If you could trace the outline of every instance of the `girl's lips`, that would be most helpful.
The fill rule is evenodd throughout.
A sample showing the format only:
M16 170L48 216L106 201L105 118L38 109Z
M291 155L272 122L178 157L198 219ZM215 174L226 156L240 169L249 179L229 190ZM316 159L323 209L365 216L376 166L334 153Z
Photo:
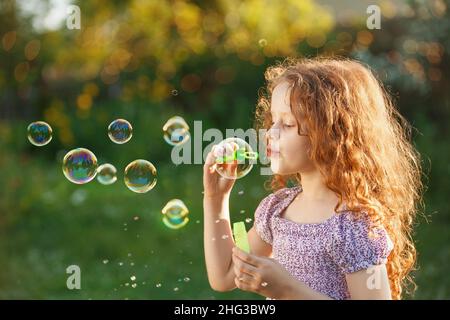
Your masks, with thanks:
M280 152L279 151L275 151L273 150L269 147L268 149L267 147L267 155L268 157L279 156Z

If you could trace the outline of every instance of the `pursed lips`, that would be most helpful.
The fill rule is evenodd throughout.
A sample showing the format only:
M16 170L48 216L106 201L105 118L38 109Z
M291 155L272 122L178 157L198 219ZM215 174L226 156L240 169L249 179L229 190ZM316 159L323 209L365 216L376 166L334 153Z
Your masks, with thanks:
M280 152L279 149L275 149L269 145L267 148L267 156L270 157L275 156L279 156Z

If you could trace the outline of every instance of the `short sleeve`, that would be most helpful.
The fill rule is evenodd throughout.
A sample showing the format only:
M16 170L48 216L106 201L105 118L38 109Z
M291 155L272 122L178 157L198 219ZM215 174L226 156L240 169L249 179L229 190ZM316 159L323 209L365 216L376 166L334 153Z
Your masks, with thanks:
M270 244L272 244L273 239L272 235L271 226L271 220L272 212L271 208L275 199L274 194L270 194L263 199L258 206L255 212L255 228L257 233L261 239Z
M349 213L343 213L338 226L333 235L333 243L331 247L332 251L331 254L335 261L344 273L351 273L368 268L372 266L386 263L389 255L393 248L393 244L386 230L382 227L371 227L370 220L366 214L362 217L357 219L352 217Z

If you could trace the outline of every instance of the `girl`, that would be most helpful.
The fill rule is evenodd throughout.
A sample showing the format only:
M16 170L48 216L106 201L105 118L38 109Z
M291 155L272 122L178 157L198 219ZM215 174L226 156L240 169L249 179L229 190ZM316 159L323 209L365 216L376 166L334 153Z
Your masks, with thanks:
M356 61L331 58L301 60L289 59L266 70L267 92L261 94L256 111L258 127L268 129L267 152L274 175L271 182L273 193L263 199L255 211L255 224L249 231L250 255L238 249L232 239L229 212L229 196L235 180L223 179L211 168L215 162L214 150L208 154L204 167L204 248L209 283L214 290L227 291L235 288L260 294L271 299L401 299L403 287L413 280L407 276L414 266L416 253L411 236L413 219L421 196L421 167L418 154L409 141L410 126L394 107L380 83L368 69ZM288 181L296 182L296 187L286 188Z

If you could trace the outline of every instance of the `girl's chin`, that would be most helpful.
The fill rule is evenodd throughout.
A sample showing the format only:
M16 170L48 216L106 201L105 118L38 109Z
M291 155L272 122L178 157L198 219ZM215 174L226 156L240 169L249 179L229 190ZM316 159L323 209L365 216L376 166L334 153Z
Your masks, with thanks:
M283 168L283 167L280 162L280 161L272 159L271 162L271 171L275 174L281 175L285 174Z
M293 171L292 168L288 168L285 166L279 161L277 161L271 160L270 167L273 174L280 175L290 175L298 173L298 171Z

